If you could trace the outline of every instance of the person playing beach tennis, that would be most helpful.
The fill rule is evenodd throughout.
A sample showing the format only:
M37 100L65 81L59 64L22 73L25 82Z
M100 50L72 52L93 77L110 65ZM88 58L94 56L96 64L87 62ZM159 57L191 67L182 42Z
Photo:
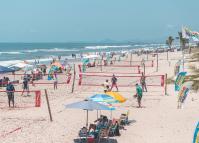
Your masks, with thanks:
M23 90L21 96L23 95L24 91L28 92L27 93L27 97L29 94L29 87L28 83L29 81L28 77L25 77L23 81Z
M136 95L133 97L137 97L138 104L138 108L141 108L141 102L142 96L143 94L142 89L137 83L136 85Z
M107 79L103 84L105 94L107 91L109 91L109 84Z
M57 88L58 81L57 74L55 71L54 76L54 90L58 89Z
M15 89L13 84L10 82L7 84L6 90L8 97L8 103L10 108L10 102L12 102L13 106L14 109L14 93Z
M147 92L146 82L145 78L146 80L146 78L143 73L142 71L142 77L141 75L140 83L142 87L142 91L144 92L145 90Z
M111 90L112 92L112 88L115 87L116 87L117 91L118 91L117 83L117 79L115 75L113 74L111 81L112 83Z

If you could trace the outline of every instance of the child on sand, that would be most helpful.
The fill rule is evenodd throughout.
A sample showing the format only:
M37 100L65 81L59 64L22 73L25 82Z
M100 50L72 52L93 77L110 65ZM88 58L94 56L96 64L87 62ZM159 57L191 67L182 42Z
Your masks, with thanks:
M104 90L105 93L109 91L109 84L107 79L103 84Z

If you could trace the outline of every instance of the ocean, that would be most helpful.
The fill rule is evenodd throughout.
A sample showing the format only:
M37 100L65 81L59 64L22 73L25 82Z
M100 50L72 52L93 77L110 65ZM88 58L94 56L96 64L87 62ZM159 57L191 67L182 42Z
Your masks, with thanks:
M15 61L16 62L19 60L26 60L33 61L36 59L40 59L40 61L47 61L52 60L53 57L57 57L59 56L66 57L70 60L72 53L76 54L94 52L102 52L121 51L125 51L134 49L139 48L150 48L165 47L165 44L156 44L148 43L150 44L140 43L133 44L125 43L116 43L118 44L112 43L108 43L104 44L100 43L0 43L0 65L6 65L2 63L8 62L11 63Z

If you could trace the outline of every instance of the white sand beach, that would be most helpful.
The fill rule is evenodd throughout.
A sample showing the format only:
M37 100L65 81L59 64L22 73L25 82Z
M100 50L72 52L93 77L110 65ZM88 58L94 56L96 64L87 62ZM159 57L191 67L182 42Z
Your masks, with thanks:
M78 86L78 69L76 66L77 73L74 92L71 94L72 78L70 84L58 85L58 90L54 90L52 84L50 85L43 84L34 86L30 85L30 90L41 90L41 107L31 107L25 108L30 105L34 106L35 100L35 96L32 92L30 97L26 97L20 96L20 93L15 93L15 98L17 98L16 105L19 106L24 106L24 108L9 108L7 104L7 97L6 93L1 93L0 100L0 142L3 143L73 143L75 139L78 139L78 132L86 123L86 111L79 109L65 109L64 105L83 100L88 97L97 93L103 93L103 86ZM165 95L164 87L158 86L154 86L148 87L148 92L144 92L142 103L143 108L136 108L137 104L137 100L133 96L135 93L135 86L123 87L119 87L119 93L124 96L128 100L124 103L117 104L116 110L112 112L112 117L118 119L122 113L129 111L129 121L133 121L130 125L124 126L125 130L120 130L121 136L114 137L110 137L110 140L114 143L187 143L192 142L195 126L199 118L199 98L198 93L192 91L189 93L184 105L183 109L177 109L177 92L174 91L174 84L168 84L167 95ZM163 75L167 74L169 78L174 78L174 67L176 63L181 57L181 52L169 52L169 63L166 59L166 53L159 53L159 65L158 72L156 72L156 59L150 55L149 58L154 60L154 67L146 67L146 75ZM44 89L47 89L51 108L53 121L50 122ZM89 111L89 123L93 123L97 116L96 111ZM115 68L113 73L126 72L130 72L131 68ZM133 55L132 61L142 61L142 56ZM101 114L110 117L110 111L101 111ZM65 76L58 76L58 81L61 82L66 80ZM105 82L98 77L95 82L98 84ZM37 82L52 82L46 78ZM16 90L21 90L21 85L15 85ZM94 72L99 70L99 67L90 69ZM126 78L124 82L129 82L130 79ZM15 79L20 79L20 76L16 76ZM105 71L111 71L109 67ZM188 67L187 62L184 67ZM10 76L11 80L14 77Z

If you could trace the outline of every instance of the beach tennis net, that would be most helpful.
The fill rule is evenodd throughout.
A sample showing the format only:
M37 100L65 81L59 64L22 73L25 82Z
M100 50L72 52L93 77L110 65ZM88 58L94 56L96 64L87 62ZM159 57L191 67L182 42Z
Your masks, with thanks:
M143 61L145 62L141 61L131 61L123 60L119 61L117 60L118 61L113 61L113 65L117 66L117 65L132 66L138 66L142 67L144 62L145 66L146 67L154 67L154 61L153 60Z
M28 91L30 92L24 91L25 92L21 91L17 91L13 92L14 94L14 99L15 105L14 103L15 108L27 108L40 107L41 105L41 91L37 90L39 91ZM8 104L8 96L6 91L1 90L0 93L1 95L0 100L1 98L0 103L0 109L5 109L9 107ZM11 107L13 106L12 102L10 103Z
M79 72L82 73L82 72L85 73L107 73L111 74L109 73L115 74L113 73L128 74L139 74L141 73L141 69L139 65L131 65L133 66L127 65L106 65L108 66L100 65L92 67L85 66L81 65L77 66L79 67Z
M79 85L86 86L102 86L105 81L108 80L111 85L111 81L112 75L103 74L94 74L80 73L79 76ZM128 76L123 75L119 75L115 74L115 75L117 79L117 83L118 87L128 87L135 86L136 83L140 83L141 76L132 76L126 75ZM147 86L155 86L164 87L165 83L165 75L147 75L149 76L145 76L145 81Z

